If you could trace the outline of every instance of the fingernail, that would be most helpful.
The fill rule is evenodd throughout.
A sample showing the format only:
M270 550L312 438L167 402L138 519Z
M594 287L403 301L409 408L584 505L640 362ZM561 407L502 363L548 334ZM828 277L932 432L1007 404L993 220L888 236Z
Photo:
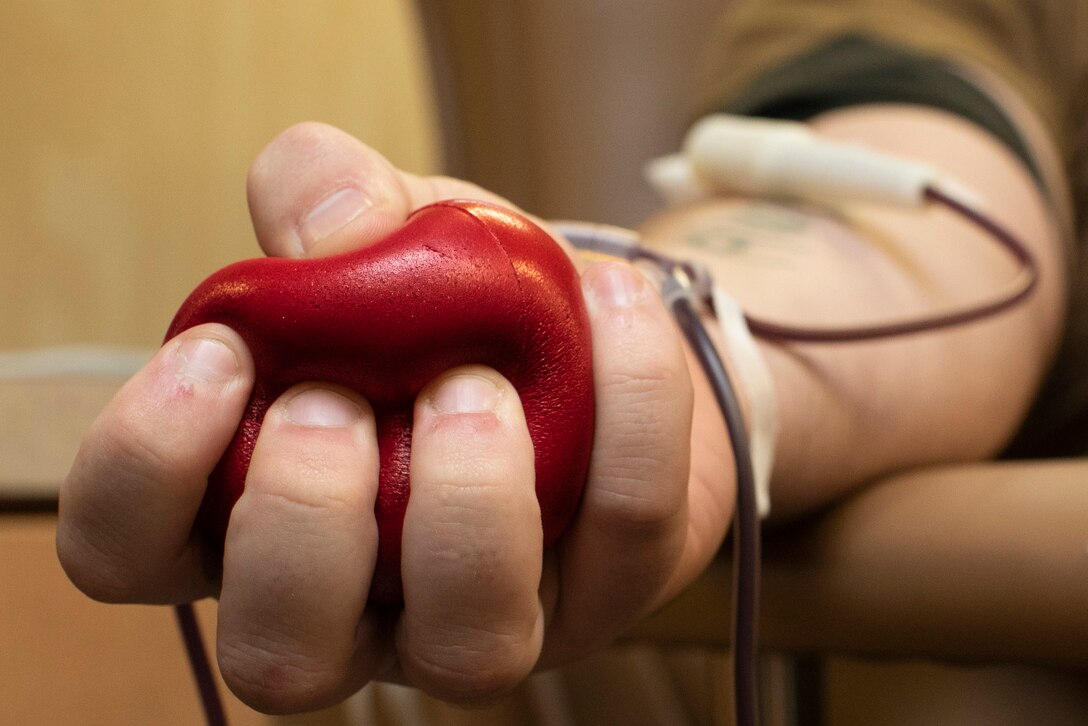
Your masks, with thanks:
M627 265L615 263L603 263L587 271L585 278L589 293L601 304L616 308L631 308L646 298L649 289L646 280L633 268Z
M308 251L316 244L350 223L371 205L369 197L356 187L345 187L325 197L319 202L303 217L298 226L298 235L303 248Z
M434 393L431 400L433 406L439 413L481 413L495 410L499 403L501 393L498 387L488 378L475 375L456 375L445 380Z
M326 389L314 388L301 391L287 401L284 412L285 418L293 423L304 426L326 428L337 428L350 426L360 419L361 413L360 407L344 396Z
M212 338L195 338L183 341L176 352L180 362L179 373L186 378L213 383L222 383L236 375L239 369L239 362L233 350L223 342Z

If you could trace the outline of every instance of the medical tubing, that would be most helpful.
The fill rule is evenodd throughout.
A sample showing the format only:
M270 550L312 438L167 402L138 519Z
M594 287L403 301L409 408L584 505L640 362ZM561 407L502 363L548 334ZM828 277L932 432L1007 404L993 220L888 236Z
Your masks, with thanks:
M950 328L982 319L996 314L1018 305L1031 295L1038 283L1039 273L1035 257L1017 236L989 216L981 212L938 185L930 185L923 190L924 198L929 202L943 206L984 231L1013 258L1019 269L1018 275L1005 291L992 299L975 305L922 317L872 325L841 328L814 328L778 323L747 313L745 316L752 334L767 340L812 343L834 343L853 342L895 337Z
M201 634L192 603L184 603L175 606L175 614L199 694L207 726L226 726L227 722L219 692Z
M732 643L735 722L737 726L755 726L759 724L758 632L761 553L761 539L755 479L748 435L738 397L716 347L687 295L668 295L669 278L666 284L666 300L671 297L670 308L712 386L716 400L725 422L733 453L736 481L736 502L733 531L733 582Z

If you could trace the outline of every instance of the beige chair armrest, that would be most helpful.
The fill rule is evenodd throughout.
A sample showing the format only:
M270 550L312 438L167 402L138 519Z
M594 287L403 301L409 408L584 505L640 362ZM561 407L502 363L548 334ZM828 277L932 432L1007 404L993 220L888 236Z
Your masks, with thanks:
M1088 665L1088 461L994 463L928 470L894 477L873 486L809 522L766 534L764 555L761 643L768 648L792 651L821 651L875 656L922 657L971 662L1012 661L1083 668ZM730 569L725 560L711 568L692 589L631 634L656 640L728 644Z
M0 380L0 502L10 507L22 504L45 504L56 500L59 485L67 473L85 431L122 383L120 378L61 377L55 378Z

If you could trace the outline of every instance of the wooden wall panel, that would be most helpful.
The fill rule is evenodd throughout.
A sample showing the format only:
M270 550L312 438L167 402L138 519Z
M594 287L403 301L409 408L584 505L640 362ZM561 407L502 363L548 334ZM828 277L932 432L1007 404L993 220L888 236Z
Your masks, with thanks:
M637 4L615 0L538 0L529 3L504 0L418 0L438 63L434 77L444 116L447 161L450 171L492 189L541 216L583 219L635 226L663 205L641 177L646 160L676 150L696 110L708 41L726 0L640 0Z
M176 3L109 0L75 3L39 0L8 0L0 5L0 198L0 349L75 342L99 342L155 346L178 303L195 283L222 264L258 253L249 228L244 179L250 160L271 137L293 122L314 118L341 126L387 153L396 163L418 172L433 172L438 164L436 128L414 3L409 0L308 0L244 3L222 0Z

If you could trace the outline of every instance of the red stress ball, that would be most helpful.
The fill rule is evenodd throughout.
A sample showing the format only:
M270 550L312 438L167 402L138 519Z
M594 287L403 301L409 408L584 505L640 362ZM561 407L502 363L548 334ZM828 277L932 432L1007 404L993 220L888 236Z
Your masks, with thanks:
M444 371L465 364L481 364L499 370L518 390L535 450L536 490L541 510L545 546L553 543L573 519L585 480L592 441L594 408L589 325L577 274L566 253L549 235L525 218L506 209L471 201L446 201L417 210L400 229L379 242L336 257L313 259L258 258L231 265L208 278L184 302L167 332L168 339L193 326L212 321L230 326L246 341L255 363L256 382L241 424L209 482L197 525L221 548L232 508L244 489L249 463L264 415L272 402L293 385L317 380L353 389L370 403L377 417L380 475L376 509L380 547L370 596L376 602L395 603L401 601L400 558L403 517L410 493L409 464L413 405L421 388Z

